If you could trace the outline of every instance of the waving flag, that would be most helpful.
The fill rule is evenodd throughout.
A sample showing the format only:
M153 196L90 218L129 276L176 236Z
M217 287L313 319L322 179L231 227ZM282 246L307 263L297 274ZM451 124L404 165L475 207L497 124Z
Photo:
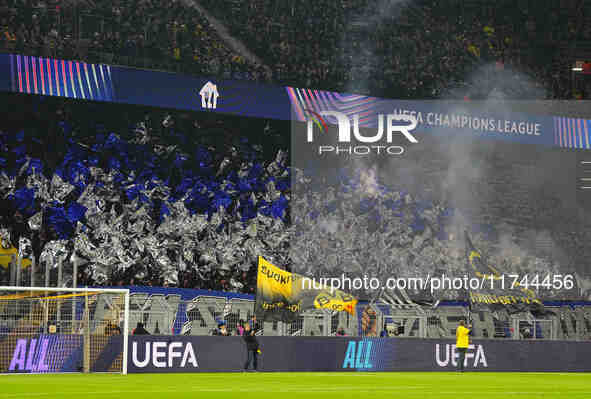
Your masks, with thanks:
M259 257L257 280L257 289L255 307L256 312L263 320L293 320L301 312L311 309L327 309L333 311L345 311L354 316L357 302L356 298L342 291L332 289L325 285L319 285L300 275L283 270L267 261L263 257Z
M484 280L482 289L470 291L470 300L471 304L487 305L493 310L499 307L503 307L510 313L525 311L527 310L541 314L546 312L541 301L533 290L522 286L518 282L514 282L510 276L500 272L497 268L487 263L480 251L474 246L469 236L468 232L465 232L466 248L466 255L467 261L476 276Z
M465 232L466 246L466 254L468 262L471 267L474 271L476 276L482 278L488 278L499 279L500 275L499 271L494 267L485 263L480 252L475 248L471 240L467 231Z

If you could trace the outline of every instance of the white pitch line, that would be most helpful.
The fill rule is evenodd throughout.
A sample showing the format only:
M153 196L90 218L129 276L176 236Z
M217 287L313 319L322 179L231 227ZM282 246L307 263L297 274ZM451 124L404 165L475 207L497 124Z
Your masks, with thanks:
M391 392L403 392L409 388L404 386L393 386L388 389L383 388L377 389L358 389L358 387L348 387L340 389L329 389L325 388L319 389L285 389L279 390L259 389L255 390L251 389L237 389L227 388L213 389L185 390L184 393L195 392L244 393L269 392L288 393L301 393L305 392L312 393L338 392L342 391L364 393ZM125 391L67 392L29 393L0 394L0 396L5 398L20 397L58 396L61 394L78 394L87 396L92 395L119 394L149 393L153 394L158 393L179 393L178 389L173 390L135 390ZM508 391L494 390L472 391L451 391L430 390L422 392L443 395L475 394L492 393L498 393L514 395L532 395L548 394L552 393L548 391ZM571 394L580 392L570 392Z

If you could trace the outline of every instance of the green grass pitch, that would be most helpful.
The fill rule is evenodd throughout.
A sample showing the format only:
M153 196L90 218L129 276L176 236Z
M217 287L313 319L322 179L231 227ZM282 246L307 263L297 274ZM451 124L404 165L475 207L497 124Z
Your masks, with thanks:
M458 398L489 399L528 398L526 399L550 398L591 399L591 375L580 373L483 373L467 372L462 374L450 372L416 373L320 373L206 373L184 374L136 374L127 376L104 374L0 375L0 399L34 398L85 399L133 398L148 399L172 398L177 399L192 398L246 398L269 399L292 398L398 398L403 399Z

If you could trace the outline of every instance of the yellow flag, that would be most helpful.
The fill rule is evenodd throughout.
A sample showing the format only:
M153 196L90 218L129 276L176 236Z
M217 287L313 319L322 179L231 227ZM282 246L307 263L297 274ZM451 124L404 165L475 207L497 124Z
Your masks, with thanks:
M7 269L9 265L12 261L12 254L16 258L18 254L18 250L14 247L4 248L0 246L0 267ZM31 260L26 258L21 259L21 265L23 269L31 265Z
M279 319L283 320L292 318L300 312L309 309L328 309L334 311L345 311L353 315L355 314L357 299L351 295L339 290L334 290L327 286L316 284L300 275L283 270L267 261L263 257L259 257L257 281L256 307L258 312L264 314L266 319Z

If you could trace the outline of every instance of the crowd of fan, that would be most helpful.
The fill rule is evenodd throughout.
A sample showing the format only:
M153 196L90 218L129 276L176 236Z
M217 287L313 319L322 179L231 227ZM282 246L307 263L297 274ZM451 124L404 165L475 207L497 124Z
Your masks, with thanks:
M72 5L28 0L0 0L3 46L7 49L43 55L142 66L226 77L271 81L276 83L399 98L485 98L497 95L513 98L555 98L564 99L588 97L590 89L586 86L573 93L562 50L569 41L591 39L591 25L585 22L591 11L583 1L569 1L560 7L552 0L514 2L507 0L491 3L454 0L411 0L371 2L364 0L243 1L233 0L202 0L198 1L228 27L231 34L242 41L262 59L270 71L249 62L228 47L204 17L193 7L178 0L170 3L159 0L114 0L85 3L76 9ZM75 36L87 39L76 41Z
M0 139L0 234L3 247L14 246L24 257L33 254L39 262L63 263L68 271L74 262L81 263L78 285L162 285L244 292L254 292L256 257L262 254L284 267L290 264L287 229L289 176L284 150L288 146L270 126L242 127L239 134L220 120L146 110L120 112L120 105L98 113L90 104L58 103L53 100L41 105L28 128L17 125L1 129ZM493 92L515 98L569 98L573 97L558 51L565 41L591 38L591 27L583 23L586 10L580 2L569 2L558 12L554 1L495 2L495 6L469 8L459 0L423 0L394 2L395 7L372 8L374 3L364 0L271 1L204 0L200 1L270 66L274 83L404 98L487 97ZM196 73L248 79L267 79L262 67L250 64L229 49L197 11L179 2L167 3L160 0L90 2L82 35L74 21L72 6L28 1L0 0L2 46L12 51L95 61L98 53L113 54L113 61L134 64L139 59L156 60L152 67L179 69ZM333 252L319 272L331 274L343 259L347 239L365 244L373 238L381 260L391 258L389 273L409 273L439 264L458 269L466 266L462 251L444 249L443 223L449 208L425 203L403 191L390 190L378 198L359 198L354 209L338 202L329 212L309 218L319 197L325 202L330 193L310 193L305 201L291 204L307 226L293 245L300 264L316 265L316 254ZM344 220L363 227L336 240L330 218L334 211L345 215ZM557 267L532 257L527 262L527 272ZM92 51L85 51L74 38L89 33ZM379 229L398 232L395 240L372 234ZM313 242L311 234L331 237L327 242ZM580 235L563 239L565 247Z
M251 63L225 45L206 19L194 7L190 7L177 0L170 2L159 0L117 0L86 2L76 7L71 3L61 4L52 0L46 2L33 0L0 0L0 19L2 23L0 39L0 46L8 51L15 51L22 54L136 66L244 79L260 79L264 69Z
M559 273L564 264L532 255L515 245L507 253L499 252L490 231L465 221L458 223L457 210L440 201L424 199L405 190L381 184L375 173L343 169L335 172L335 181L317 189L304 191L291 198L291 173L287 160L288 137L280 133L290 129L285 122L277 124L255 119L219 118L212 114L171 113L139 107L123 107L117 104L97 104L5 94L1 99L7 113L0 135L0 251L12 248L24 259L35 258L42 271L47 263L53 267L52 280L56 280L56 266L62 264L66 284L72 284L74 263L78 265L77 285L143 285L208 289L248 293L255 293L257 257L261 255L283 268L298 265L297 273L318 277L365 274L381 277L398 276L420 277L427 273L468 274L463 229L474 229L474 245L505 271L523 274ZM553 237L561 247L571 249L581 235L576 232L562 240ZM309 175L297 171L294 177L302 189L310 185ZM462 294L447 290L445 296Z
M364 0L321 0L277 3L271 0L257 0L246 2L231 0L201 0L273 68L275 81L307 87L364 92L398 98L435 98L459 94L474 98L487 96L494 87L506 96L520 98L569 98L568 71L563 64L556 67L565 73L557 74L552 64L560 57L559 47L564 41L591 38L591 28L584 24L584 12L591 12L582 2L569 2L559 11L556 2L548 1L525 2L499 1L489 4L474 2L473 6L458 0L424 0L389 2L368 2ZM262 42L260 37L272 38Z
M41 271L47 262L55 269L61 262L64 272L64 281L71 285L73 264L79 264L78 285L139 285L172 286L253 293L257 256L264 255L274 259L274 253L285 249L276 247L277 240L274 236L285 231L289 182L286 153L280 150L288 147L270 125L258 120L241 121L238 136L235 121L222 121L202 115L172 114L142 108L123 111L119 105L101 105L47 100L43 103L25 104L27 99L11 96L3 99L5 106L14 108L19 120L5 123L0 136L0 234L3 249L16 248L22 258L30 259L34 254ZM21 110L36 108L30 115Z
M554 219L555 223L549 234L555 243L554 253L544 253L525 241L523 231L535 227L523 226L515 229L496 220L493 224L480 221L478 215L467 216L447 202L440 199L432 200L426 195L382 184L375 175L351 171L321 189L299 193L290 203L294 233L290 244L292 261L298 273L319 278L345 275L349 278L377 277L383 284L391 276L421 279L426 275L471 276L475 273L467 258L467 249L480 251L484 260L480 273L489 274L485 265L491 265L502 273L527 276L530 281L536 276L558 275L567 270L575 270L580 273L574 281L574 290L540 289L537 293L540 297L561 299L587 297L591 291L584 273L588 251L584 240L588 235L580 220L560 221L563 211ZM419 287L408 287L406 292L416 299L465 299L466 291L448 289L430 292ZM522 211L538 213L540 209L534 200L523 205ZM310 185L310 180L298 176L298 187ZM372 292L361 289L354 293L371 299ZM508 295L506 291L497 287L489 292L499 295ZM478 179L490 184L489 177L479 175ZM428 174L423 175L417 170L418 179L429 179ZM475 197L473 201L485 203L486 199ZM477 185L472 181L466 181L466 185ZM567 251L561 258L556 254ZM517 290L510 295L521 295Z

